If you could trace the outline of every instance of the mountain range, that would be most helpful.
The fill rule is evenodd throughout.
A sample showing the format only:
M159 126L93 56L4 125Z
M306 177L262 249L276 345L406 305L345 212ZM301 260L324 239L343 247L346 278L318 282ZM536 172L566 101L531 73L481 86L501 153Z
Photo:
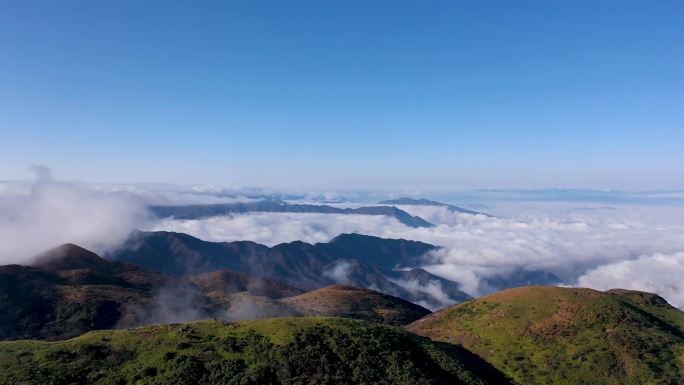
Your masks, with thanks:
M226 242L207 242L186 234L169 232L137 232L121 247L105 257L112 260L136 264L148 270L179 277L224 269L241 272L284 282L301 289L310 290L333 284L343 284L372 289L432 308L440 308L470 298L467 294L461 291L457 283L435 276L424 270L412 266L421 266L427 253L438 248L434 245L400 239L387 239L357 234L342 234L326 243L309 244L301 241L280 244L271 247L248 241ZM429 284L447 294L447 299L435 296L423 287ZM409 281L415 285L406 286Z
M429 263L429 253L438 250L437 246L421 242L398 239L388 239L358 234L342 234L325 243L311 244L299 241L280 244L271 247L248 241L226 242L207 242L183 233L163 232L135 232L122 247L107 255L108 259L136 264L148 270L179 277L222 269L243 272L288 283L293 286L308 290L334 284L343 284L372 289L396 296L432 309L439 309L471 298L462 291L457 283L437 276L419 267ZM483 285L493 290L519 286L561 284L562 280L550 272L520 269L483 279Z

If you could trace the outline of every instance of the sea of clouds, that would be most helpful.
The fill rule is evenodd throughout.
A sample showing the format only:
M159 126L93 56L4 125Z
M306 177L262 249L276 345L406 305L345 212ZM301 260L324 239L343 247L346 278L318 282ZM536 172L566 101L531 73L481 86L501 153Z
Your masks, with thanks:
M591 287L602 290L618 287L655 292L662 295L676 306L684 307L684 284L681 278L684 271L684 207L640 206L633 205L609 207L604 205L531 203L527 202L524 210L508 207L496 208L496 212L507 212L506 216L477 216L453 213L442 207L399 206L413 215L417 215L437 225L430 228L411 228L392 218L380 216L284 213L254 213L194 220L165 219L150 225L149 230L167 230L187 233L211 241L251 240L269 245L298 240L312 243L326 242L338 234L354 232L388 238L401 238L421 241L441 246L439 250L427 256L423 267L435 274L459 283L465 292L474 296L485 294L495 289L484 284L484 278L507 273L518 269L551 271L569 284Z
M675 306L684 308L684 218L684 205L668 205L578 202L514 200L483 205L492 216L453 213L442 207L404 206L399 207L436 225L430 228L411 228L392 218L381 216L293 213L255 213L215 217L199 220L153 219L145 208L150 204L206 203L248 201L260 193L258 189L213 189L205 186L182 188L165 185L124 186L57 182L46 168L37 167L34 182L0 182L0 264L30 263L32 256L63 243L72 242L101 253L119 246L133 229L178 231L211 241L251 240L269 245L298 240L312 243L325 242L341 233L353 232L383 237L417 240L441 246L440 250L427 255L423 267L435 274L459 283L464 291L473 296L485 294L494 289L483 283L486 278L518 269L550 271L562 278L567 284L590 287L602 290L618 287L659 293ZM325 199L340 198L340 194L318 194Z

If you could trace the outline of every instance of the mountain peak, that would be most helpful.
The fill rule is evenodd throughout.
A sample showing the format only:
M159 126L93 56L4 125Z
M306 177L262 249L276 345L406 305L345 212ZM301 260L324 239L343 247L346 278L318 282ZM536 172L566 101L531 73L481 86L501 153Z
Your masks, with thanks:
M467 209L450 204L434 201L426 199L417 199L406 197L401 197L401 198L389 200L385 200L378 202L378 204L389 205L421 206L427 206L442 207L446 208L450 211L459 213L475 215L489 215L475 211Z
M341 233L330 240L327 244L333 246L352 246L350 247L365 245L363 246L381 247L402 246L400 245L416 247L422 250L416 254L421 255L426 252L438 248L437 246L436 246L419 241L409 240L401 238L386 238L356 233Z
M34 266L47 270L59 271L108 266L111 262L100 257L96 254L86 249L71 243L67 243L48 250L38 255L35 259Z
M369 235L365 235L357 233L341 233L330 240L328 243L334 243L350 241L367 240L380 240L381 238Z

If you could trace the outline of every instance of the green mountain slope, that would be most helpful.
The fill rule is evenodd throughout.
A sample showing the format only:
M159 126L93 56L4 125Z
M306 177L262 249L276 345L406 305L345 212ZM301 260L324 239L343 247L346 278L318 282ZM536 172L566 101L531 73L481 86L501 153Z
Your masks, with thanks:
M332 318L282 318L238 323L226 323L215 321L200 321L187 324L160 325L135 329L92 332L70 340L57 342L19 341L0 342L0 384L161 384L402 384L504 384L509 383L502 374L478 357L459 347L435 342L392 328L375 325L361 321Z
M507 290L460 304L432 314L408 326L409 330L437 340L460 344L484 358L522 384L681 384L684 380L684 313L668 304L661 298L653 294L623 290L601 292L589 289L548 287L527 287Z

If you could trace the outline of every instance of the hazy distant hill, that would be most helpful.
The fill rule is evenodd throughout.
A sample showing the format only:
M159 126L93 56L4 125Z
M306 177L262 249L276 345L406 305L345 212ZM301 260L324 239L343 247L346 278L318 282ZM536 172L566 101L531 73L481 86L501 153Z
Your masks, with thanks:
M194 276L188 279L204 293L218 292L221 293L240 293L245 292L251 295L258 296L262 296L277 299L293 296L304 293L304 290L295 287L276 280L271 280L245 273L226 270L219 270Z
M408 205L425 206L429 206L446 207L449 211L454 212L476 215L488 215L479 212L470 210L453 205L430 200L424 199L416 199L405 197L392 200L386 200L378 202L378 204L387 205Z
M627 290L613 290L602 292L589 289L549 287L527 287L507 290L469 301L432 314L410 325L409 330L442 341L460 344L487 360L522 384L595 384L599 385L646 384L681 384L684 378L684 312L673 307L657 295Z
M284 299L281 301L302 314L312 314L360 319L373 322L397 325L406 325L430 313L427 309L407 301L371 290L342 285L333 285Z
M159 325L136 329L93 332L58 344L34 341L0 342L0 385L29 384L90 384L99 385L122 384L226 385L240 384L417 384L451 385L455 384L504 385L509 383L504 375L475 355L460 347L431 341L399 330L359 321L331 318L287 318L235 323L204 321L185 324Z
M501 290L509 288L528 286L556 286L564 283L561 278L550 272L538 270L527 270L523 268L516 268L509 271L505 271L482 279L482 283L489 288L488 292Z
M204 241L182 233L162 232L140 232L133 235L124 246L107 257L114 260L135 263L149 270L171 275L182 276L225 269L253 274L261 277L279 280L302 289L314 289L338 283L373 289L433 308L440 308L447 305L436 298L429 292L418 287L405 285L407 280L420 281L422 285L430 284L449 294L455 303L471 297L458 289L456 283L435 276L421 269L414 271L394 271L395 267L422 265L423 255L437 247L425 243L398 239L386 239L356 234L343 234L326 243L309 244L299 241L285 243L270 247L247 241L217 243Z
M221 215L236 214L254 212L298 213L346 214L381 215L395 218L404 224L411 227L430 227L434 225L419 217L410 215L406 212L395 207L385 206L371 206L355 208L339 208L327 205L301 204L291 204L280 201L263 200L255 202L219 204L204 204L172 206L150 206L150 212L161 218L172 217L178 219L197 219Z

